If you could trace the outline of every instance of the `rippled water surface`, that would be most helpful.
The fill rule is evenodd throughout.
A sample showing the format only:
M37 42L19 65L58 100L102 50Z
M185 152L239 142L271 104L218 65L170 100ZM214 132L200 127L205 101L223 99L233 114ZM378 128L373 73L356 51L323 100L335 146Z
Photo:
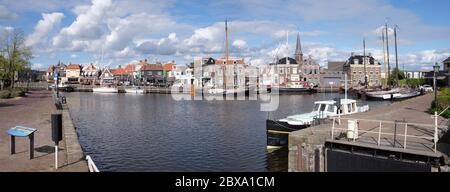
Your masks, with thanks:
M338 94L290 95L280 95L280 102L278 110L270 113L260 111L260 105L262 101L175 101L171 95L149 95L109 94L81 93L67 93L71 114L78 132L81 145L86 154L90 154L101 171L287 171L287 149L274 153L267 153L266 146L265 119L269 116L273 118L279 118L289 115L311 111L314 101L327 99L339 96ZM388 104L384 102L370 102L371 107Z

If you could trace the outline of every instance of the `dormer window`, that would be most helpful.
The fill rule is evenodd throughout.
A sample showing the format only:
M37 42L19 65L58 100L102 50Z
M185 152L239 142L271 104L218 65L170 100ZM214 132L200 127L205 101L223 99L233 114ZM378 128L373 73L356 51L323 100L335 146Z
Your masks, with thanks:
M237 61L233 61L233 64L237 64Z
M223 64L226 64L226 61L223 61Z

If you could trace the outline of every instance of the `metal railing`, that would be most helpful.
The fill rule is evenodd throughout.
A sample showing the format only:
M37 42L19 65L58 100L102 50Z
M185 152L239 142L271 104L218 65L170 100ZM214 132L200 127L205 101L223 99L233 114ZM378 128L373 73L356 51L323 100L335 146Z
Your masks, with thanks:
M89 172L100 172L92 159L88 154L86 157L86 158L88 165Z
M426 144L434 144L430 147L435 153L437 152L438 128L444 128L442 127L438 127L437 118L437 111L434 116L435 121L434 125L430 124L409 123L404 121L389 121L377 120L363 119L343 118L333 117L333 120L331 134L331 139L335 141L335 132L342 134L348 133L346 136L349 141L354 142L360 141L363 142L372 142L375 140L377 147L381 145L382 137L388 141L393 138L393 147L396 148L397 141L403 140L403 148L407 150L408 142L413 143L419 143L419 146L426 146ZM367 135L372 135L368 141L360 138ZM346 123L347 122L347 127L338 127ZM345 123L339 123L341 119ZM365 127L359 126L364 123ZM353 128L350 124L356 125ZM400 131L404 131L401 134Z

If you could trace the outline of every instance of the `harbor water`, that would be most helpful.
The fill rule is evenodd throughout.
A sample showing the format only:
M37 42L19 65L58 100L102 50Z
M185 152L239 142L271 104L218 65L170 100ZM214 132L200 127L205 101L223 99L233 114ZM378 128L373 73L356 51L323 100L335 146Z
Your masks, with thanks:
M222 101L215 100L211 101L202 100L198 101L174 100L171 95L155 94L140 95L124 94L100 94L85 92L67 93L70 112L79 136L80 143L85 153L91 156L101 171L287 171L287 148L268 154L266 147L266 135L265 120L269 118L276 119L295 114L312 111L313 101L330 99L344 96L337 93L327 93L299 95L279 95L279 109L270 113L260 111L261 101L230 101L226 100ZM364 102L369 104L371 108L389 104L389 102Z

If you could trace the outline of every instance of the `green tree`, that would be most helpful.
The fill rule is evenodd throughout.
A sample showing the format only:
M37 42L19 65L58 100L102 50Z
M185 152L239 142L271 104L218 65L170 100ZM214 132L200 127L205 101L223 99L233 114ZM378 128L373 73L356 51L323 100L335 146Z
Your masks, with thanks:
M392 77L394 81L396 78L397 73L399 76L399 80L405 79L405 75L404 71L400 70L396 68L394 68L394 70L392 72Z
M0 38L0 39L4 39L0 45L1 50L1 54L5 61L2 62L4 66L3 67L6 75L5 79L9 79L9 87L14 87L14 76L16 72L20 72L29 67L32 57L32 53L31 48L25 45L25 36L23 32L15 29L10 32L6 33L5 32L5 36Z

